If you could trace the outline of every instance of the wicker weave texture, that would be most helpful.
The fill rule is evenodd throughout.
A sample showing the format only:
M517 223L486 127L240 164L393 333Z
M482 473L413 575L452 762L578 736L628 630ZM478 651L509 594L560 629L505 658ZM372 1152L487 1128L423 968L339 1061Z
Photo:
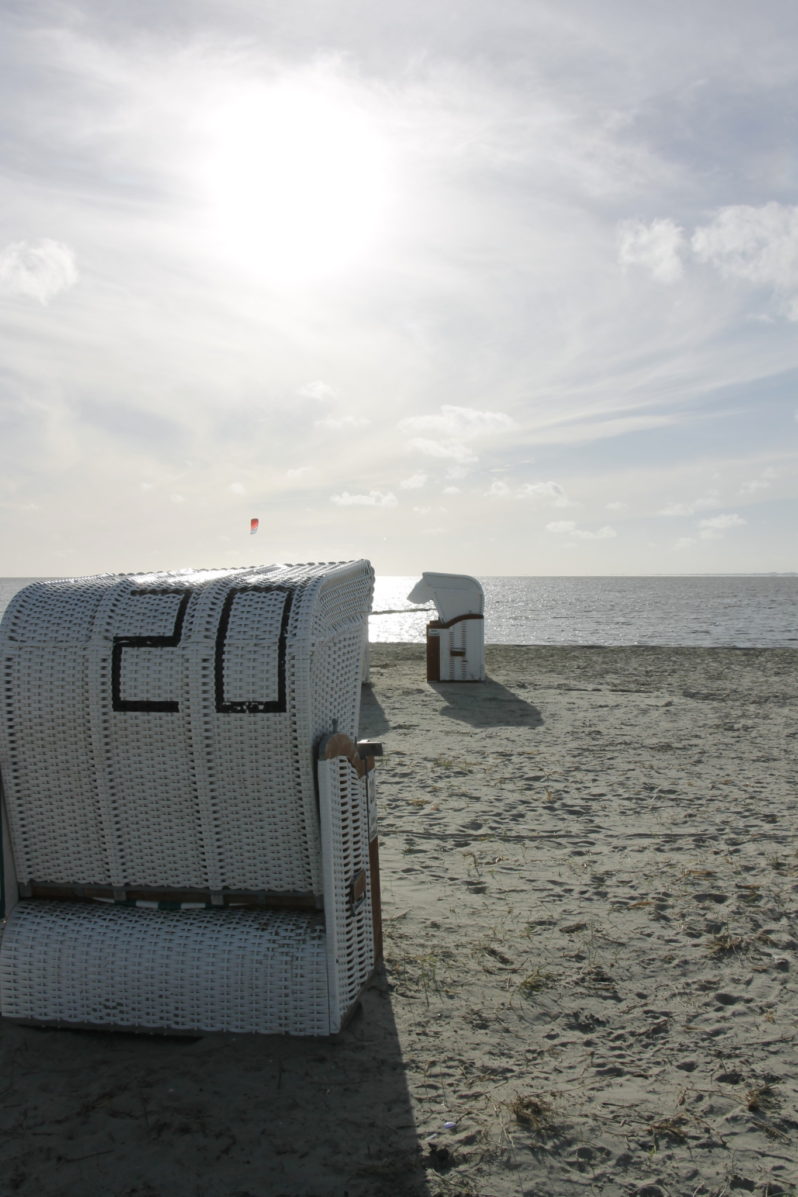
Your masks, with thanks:
M324 912L225 909L168 911L110 904L32 900L18 902L7 921L0 954L0 1009L5 1017L42 1023L169 1031L218 1031L323 1035L339 1031L375 965L369 847L375 801L373 770L360 777L346 755L317 763L324 881Z
M359 778L346 756L319 761L319 789L325 883L324 888L330 992L331 1025L339 1025L356 1000L375 964L368 842L368 795L366 777ZM355 905L352 890L357 878L364 884L362 897Z
M0 964L0 1007L7 1018L49 1023L150 1030L324 1035L330 1032L324 920L320 914L275 911L222 913L213 911L167 912L62 902L22 901L16 906L5 929Z
M2 871L2 888L0 892L0 919L6 918L15 905L18 899L18 887L9 830L2 785L2 778L0 778L0 838L2 842L0 846L0 867Z
M12 599L0 629L3 676L0 752L17 873L21 882L226 889L319 894L322 888L313 758L313 743L333 726L354 737L358 726L363 635L374 581L370 565L364 561L331 565L276 566L228 571L105 577L33 584Z

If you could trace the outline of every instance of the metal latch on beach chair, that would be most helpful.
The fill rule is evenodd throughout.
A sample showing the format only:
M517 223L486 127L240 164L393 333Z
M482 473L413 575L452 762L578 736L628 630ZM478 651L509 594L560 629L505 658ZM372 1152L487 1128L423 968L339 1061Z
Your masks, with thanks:
M332 759L337 756L343 756L347 758L360 777L374 767L374 758L383 756L383 747L381 743L363 740L355 743L346 735L336 730L322 740L320 747L320 759Z
M383 747L382 743L365 740L359 740L356 745L358 757L365 762L367 771L374 767L374 758L383 756Z

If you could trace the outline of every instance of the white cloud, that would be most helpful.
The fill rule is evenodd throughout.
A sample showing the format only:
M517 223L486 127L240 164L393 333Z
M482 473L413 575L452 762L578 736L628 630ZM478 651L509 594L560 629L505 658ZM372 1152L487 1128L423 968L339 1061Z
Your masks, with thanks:
M440 459L452 460L462 464L472 463L478 460L477 455L464 444L456 442L443 442L435 441L424 438L414 438L409 443L410 448L427 456Z
M346 491L341 494L331 496L331 502L339 506L359 506L382 507L392 507L397 505L397 497L391 492L384 492L373 490L365 494L352 494Z
M300 396L317 400L324 401L331 400L337 396L336 389L321 380L315 380L302 385L297 392Z
M543 482L523 484L517 492L517 498L522 499L538 499L545 500L557 507L567 507L573 505L567 496L562 486L552 480Z
M772 484L769 480L760 478L751 480L742 484L740 488L740 494L747 497L756 493L770 488Z
M622 512L628 510L628 504L622 501L611 501L605 505L607 510L617 512Z
M234 482L229 485L229 490L232 494L241 496L245 494L245 488L243 484L238 482Z
M544 501L556 507L567 507L575 505L568 498L562 486L552 481L522 484L514 489L503 480L495 480L485 493L487 497L502 499L512 498L521 501L527 500Z
M701 520L699 526L721 529L725 528L746 525L746 520L736 513L728 513Z
M778 471L769 466L761 472L759 477L751 479L743 483L740 488L740 495L747 497L770 488L774 479L778 478Z
M577 530L576 535L583 539L590 539L599 540L617 538L617 532L612 526L606 525L595 531L581 530Z
M606 525L594 531L579 528L574 521L555 521L546 525L545 530L554 534L565 535L584 540L603 540L617 537L617 531L610 526Z
M513 429L516 425L514 420L503 412L485 411L452 405L443 405L437 414L408 417L400 422L399 428L407 432L434 433L445 439L459 437L470 439L488 433Z
M453 405L443 405L438 413L408 417L400 421L398 427L402 434L411 436L410 447L427 456L455 461L463 464L477 461L477 455L469 446L470 442L499 433L510 431L517 427L515 421L503 412L485 411Z
M693 500L669 503L657 513L663 516L678 517L689 516L703 510L710 510L721 506L718 490L711 490Z
M716 270L723 278L743 280L757 287L769 288L782 296L782 311L790 320L798 321L798 207L773 201L760 205L731 205L718 209L707 223L695 228L688 240L683 230L670 218L656 219L648 223L638 220L628 220L618 224L618 258L622 265L645 268L659 282L672 284L683 276L686 255L691 254L693 259Z
M760 206L738 205L720 209L709 224L695 230L691 243L693 251L700 260L715 266L724 276L743 278L755 284L790 290L798 288L798 207L771 202Z
M329 416L320 418L314 421L314 426L321 429L332 430L352 429L366 426L371 422L367 418L348 415L333 416Z
M684 231L669 218L652 220L649 224L635 220L622 222L618 229L618 257L623 266L639 266L648 270L657 282L672 283L679 280L683 273L682 252L685 241Z
M427 483L428 479L427 475L423 473L418 472L400 481L400 489L410 490L423 488Z
M37 241L22 241L10 243L0 253L0 293L34 299L45 305L59 293L74 286L79 281L74 251L69 246L51 239L42 239Z
M699 522L700 535L702 539L716 539L721 537L723 532L731 528L745 526L747 521L737 513L728 513L704 519Z

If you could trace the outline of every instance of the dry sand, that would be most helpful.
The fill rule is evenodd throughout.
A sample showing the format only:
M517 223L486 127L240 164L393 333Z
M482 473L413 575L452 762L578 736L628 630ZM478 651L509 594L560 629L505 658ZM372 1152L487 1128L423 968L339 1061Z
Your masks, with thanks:
M370 686L364 689L362 733L384 742L380 789L386 968L364 996L362 1010L344 1033L328 1041L213 1036L180 1040L2 1026L0 1193L35 1197L423 1197L568 1197L578 1194L696 1197L798 1194L798 792L797 653L787 650L488 647L488 681L478 685L426 684L423 646L372 646Z

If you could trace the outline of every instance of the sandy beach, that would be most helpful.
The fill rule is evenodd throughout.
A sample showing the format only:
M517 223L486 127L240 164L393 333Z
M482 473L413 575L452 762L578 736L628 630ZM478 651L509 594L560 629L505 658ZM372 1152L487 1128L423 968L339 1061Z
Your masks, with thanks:
M37 1197L569 1197L733 1197L737 1192L769 1197L798 1194L798 654L791 650L487 647L487 682L463 685L426 683L423 645L375 645L360 730L385 745L379 780L385 962L348 1029L329 1041L226 1036L180 1039L0 1026L0 1193Z

